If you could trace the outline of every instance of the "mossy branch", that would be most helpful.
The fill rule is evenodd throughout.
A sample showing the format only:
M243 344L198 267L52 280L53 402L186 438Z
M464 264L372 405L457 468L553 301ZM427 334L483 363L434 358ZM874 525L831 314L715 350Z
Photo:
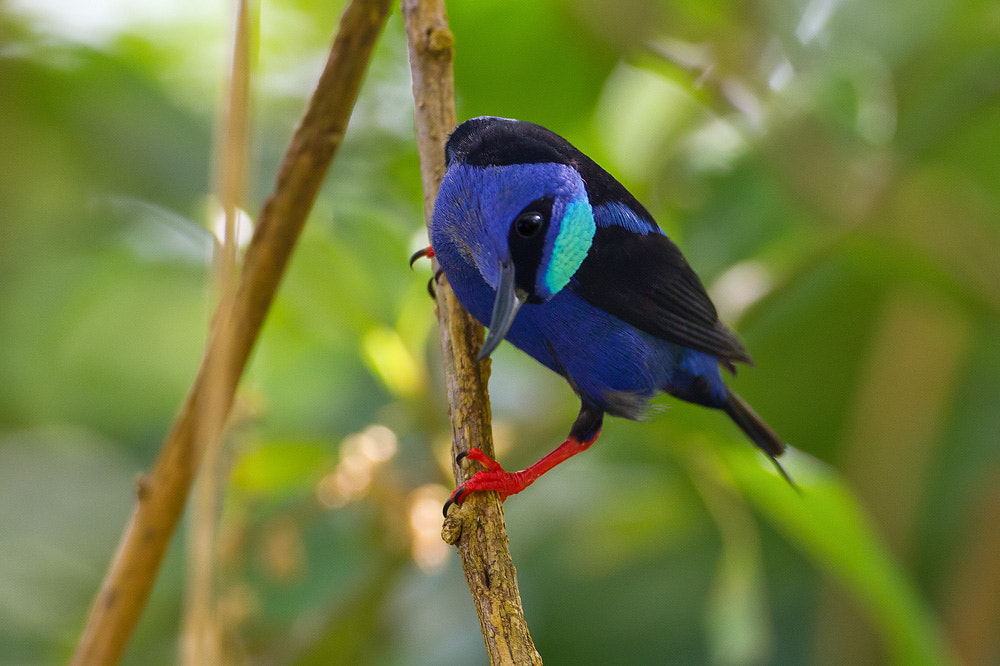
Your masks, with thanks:
M443 538L457 546L478 615L491 664L541 664L541 659L531 639L523 613L514 566L510 556L502 506L496 493L474 493L444 522ZM454 38L448 26L443 0L401 0L401 5L407 32L426 220L430 220L434 202L445 170L444 149L448 134L455 125L453 64ZM453 431L452 454L477 446L489 456L494 456L488 393L489 362L476 362L476 355L483 342L483 328L459 305L451 289L444 283L435 291L446 384ZM466 471L458 464L453 467L457 484L468 479Z

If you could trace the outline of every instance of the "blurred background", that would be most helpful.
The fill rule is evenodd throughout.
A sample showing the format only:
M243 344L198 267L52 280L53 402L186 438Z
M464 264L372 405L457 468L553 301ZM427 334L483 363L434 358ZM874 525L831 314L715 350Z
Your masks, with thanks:
M512 549L532 637L548 663L809 664L943 663L1000 664L1000 35L1000 5L993 1L725 0L513 0L493 3L453 0L448 7L457 44L458 118L495 114L540 122L565 136L627 184L682 249L757 362L734 381L736 388L794 447L784 462L803 490L796 496L722 415L662 398L650 423L609 420L598 444L505 505ZM199 364L211 307L214 147L228 66L233 19L229 2L2 0L0 4L0 663L55 664L68 659L131 508L136 476L149 467ZM451 489L448 425L427 263L410 272L407 256L426 244L403 29L397 12L388 23L343 145L304 233L245 378L223 452L212 621L229 663L482 664L486 655L458 556L439 540L441 505ZM256 215L325 57L342 5L311 0L261 2L253 98L249 215ZM577 412L576 399L564 382L506 345L496 353L491 388L499 457L508 468L523 468L562 441ZM190 518L179 532L124 661L129 664L174 664L184 624Z

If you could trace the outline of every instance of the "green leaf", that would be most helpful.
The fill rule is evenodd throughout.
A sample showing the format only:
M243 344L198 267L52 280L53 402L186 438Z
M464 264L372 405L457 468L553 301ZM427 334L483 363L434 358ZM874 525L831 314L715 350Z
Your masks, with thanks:
M936 620L896 560L882 542L854 495L835 474L792 454L784 463L800 488L801 494L773 475L761 473L759 455L746 448L726 447L723 453L727 467L748 499L794 543L815 560L820 568L838 580L868 612L871 620L885 638L894 663L912 665L936 665L955 663L947 651Z

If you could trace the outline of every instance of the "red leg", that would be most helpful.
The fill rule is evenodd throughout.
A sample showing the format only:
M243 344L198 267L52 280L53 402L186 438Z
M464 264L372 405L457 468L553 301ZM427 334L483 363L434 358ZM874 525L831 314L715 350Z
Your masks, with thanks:
M471 478L455 490L444 506L444 515L452 504L461 504L468 493L490 490L498 492L502 501L510 495L519 493L552 468L576 454L588 448L597 438L600 432L603 413L584 408L581 412L568 438L560 446L526 469L515 472L506 472L499 463L487 456L479 448L472 448L465 454L460 454L460 458L467 457L482 464L486 469L478 472Z

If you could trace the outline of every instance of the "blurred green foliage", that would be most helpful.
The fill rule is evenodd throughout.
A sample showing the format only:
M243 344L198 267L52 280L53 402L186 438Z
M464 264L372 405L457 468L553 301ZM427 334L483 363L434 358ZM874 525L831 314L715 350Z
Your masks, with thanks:
M736 380L739 391L795 446L786 463L803 492L788 489L721 415L672 401L648 423L608 422L601 443L506 505L510 538L532 634L550 663L1000 664L1000 209L1000 13L993 1L957 0L932 3L769 0L763 3L560 0L489 3L456 0L448 6L457 43L458 116L499 115L541 122L567 137L622 179L681 246L757 361ZM134 476L149 466L198 365L209 314L212 149L230 34L225 8L187 1L159 11L122 0L79 10L57 2L0 5L0 663L47 664L66 660L129 511ZM406 258L424 239L403 30L394 15L378 50L348 134L303 236L246 377L226 445L226 479L218 543L218 628L237 663L482 664L486 658L457 557L438 540L440 506L449 489L448 423L426 270L408 271ZM323 60L340 9L308 0L261 5L249 213L257 211ZM491 387L500 457L511 467L527 465L561 440L575 413L574 397L559 379L506 346L497 353ZM132 665L175 662L183 610L184 534L179 535L125 660Z

